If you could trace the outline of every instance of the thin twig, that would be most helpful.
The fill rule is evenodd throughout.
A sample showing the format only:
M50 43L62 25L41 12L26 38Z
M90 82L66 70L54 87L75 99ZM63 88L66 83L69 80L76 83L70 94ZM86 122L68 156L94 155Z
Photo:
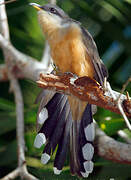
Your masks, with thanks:
M19 176L20 170L19 166L18 168L17 168L2 178L1 180L9 180L14 179Z
M18 81L14 78L12 76L11 81L11 90L13 91L15 99L16 107L16 116L17 120L16 123L17 121L16 125L17 133L18 151L18 166L21 167L25 161L24 148L25 150L24 134L24 118L23 105L24 107L23 103L23 99L20 87Z
M18 167L10 173L3 177L1 180L9 180L14 179L19 176L20 176L20 173L23 179L32 180L38 180L38 179L29 173L28 172L25 164L22 165L24 166Z
M8 81L9 80L8 76L8 72L7 68L5 64L0 64L0 81ZM13 68L13 73L17 79L21 78L19 79L24 78L24 75L23 74L17 67L13 62L12 60Z
M8 52L9 56L12 57L12 63L10 64L11 70L12 68L13 73L16 73L21 71L21 74L23 74L23 77L33 80L38 80L39 76L39 75L41 72L45 73L49 73L52 71L49 69L45 69L44 65L40 62L39 62L35 59L19 51L15 48L14 48L12 44L8 41L0 34L0 45L2 48L3 49L7 52Z
M131 99L128 92L126 90L126 96L128 101L130 101Z
M27 167L26 164L23 164L22 168L21 166L20 174L22 178L22 179L33 180L38 180L38 178L37 178L31 174L27 171Z
M124 119L128 128L129 128L130 131L131 129L131 125L122 107L120 100L117 102L117 104L122 116L123 116Z
M54 4L56 4L56 0L49 0L49 3Z
M4 3L0 3L0 5L11 3L16 1L18 0L10 0L6 1Z
M1 33L4 37L5 39L9 41L10 39L9 30L7 18L5 7L5 3L4 5L5 1L3 0L1 0L2 5L0 7L0 22L1 28L0 29Z
M129 77L127 81L124 83L120 94L118 98L117 99L118 102L121 96L124 92L127 86L131 81L131 77Z
M1 64L0 67L0 81L7 81L8 79L8 74L7 69L5 64Z
M120 93L119 97L116 97L112 90L110 85L108 81L107 83L107 88L110 92L113 98L116 102L117 106L118 107L120 112L122 116L125 121L126 124L129 129L130 131L131 129L131 125L123 109L120 97L123 95ZM127 84L129 83L130 79L129 77L129 79L125 85L125 87L124 85L122 91L124 92L125 89Z
M123 130L119 130L118 133L118 134L121 138L125 140L125 142L128 142L126 143L131 144L131 140L128 136Z
M18 153L18 167L22 169L19 169L19 173L16 169L15 174L16 175L20 174L21 177L25 179L31 179L31 177L33 177L32 179L36 180L36 178L30 175L27 170L25 162L25 156L24 151L25 147L24 134L24 119L23 104L23 100L21 90L18 81L13 73L11 64L12 64L13 61L12 60L13 58L8 51L7 52L5 48L3 48L3 51L7 68L8 73L8 77L10 81L10 87L14 94L16 106L16 120L17 127L16 125L17 135ZM7 40L7 44L11 44L9 42L10 40L8 24L7 17L6 13L5 8L4 0L1 0L1 3L3 3L0 7L0 18L1 32L6 40ZM9 177L8 175L4 177L6 178ZM24 177L24 173L25 175L27 177ZM2 35L1 36L2 38Z
M126 123L128 128L131 130L131 125L125 113L124 112L123 107L122 109L120 98L121 96L124 92L126 88L129 83L130 81L131 83L131 77L129 77L125 84L123 86L120 94L116 100L118 107ZM128 93L128 95L129 95L129 94ZM128 98L129 100L129 97Z

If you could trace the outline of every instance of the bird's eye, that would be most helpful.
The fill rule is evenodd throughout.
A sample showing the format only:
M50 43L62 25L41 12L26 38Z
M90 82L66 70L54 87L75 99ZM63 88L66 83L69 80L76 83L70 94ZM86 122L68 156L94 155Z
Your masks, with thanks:
M50 12L52 13L56 13L56 10L54 8L50 8Z

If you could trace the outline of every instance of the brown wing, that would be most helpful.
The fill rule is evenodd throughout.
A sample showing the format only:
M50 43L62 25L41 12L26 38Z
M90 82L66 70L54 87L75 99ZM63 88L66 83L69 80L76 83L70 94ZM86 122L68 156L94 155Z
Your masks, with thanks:
M94 77L96 80L97 81L102 85L103 85L104 79L104 77L108 77L108 72L104 64L100 58L98 52L96 45L91 35L90 34L85 28L81 27L82 31L83 39L83 41L86 47L88 55L89 55L92 61L94 67L95 73L95 77Z

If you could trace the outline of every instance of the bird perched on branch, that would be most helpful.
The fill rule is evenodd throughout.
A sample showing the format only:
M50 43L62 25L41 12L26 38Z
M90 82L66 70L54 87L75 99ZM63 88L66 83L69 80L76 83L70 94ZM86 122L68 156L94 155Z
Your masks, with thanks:
M38 118L37 116L38 123L42 124L41 128L35 139L34 145L38 148L45 144L44 150L41 159L41 163L46 164L49 160L51 155L57 148L54 164L54 174L60 174L61 170L62 170L68 149L70 150L70 168L72 175L77 175L81 177L88 177L89 173L91 173L93 169L93 162L92 160L94 152L93 142L95 134L93 121L92 114L92 106L86 102L80 100L76 97L57 93L50 91L44 90L39 98L41 101L38 112ZM71 72L72 73L79 77L86 76L96 80L102 87L104 80L108 75L107 71L104 65L99 56L96 45L92 37L86 29L82 27L80 23L72 19L61 9L57 5L48 4L41 6L35 3L31 3L31 5L38 10L38 20L45 36L49 44L50 48L50 52L54 63L57 67L61 73ZM74 79L70 82L73 83Z

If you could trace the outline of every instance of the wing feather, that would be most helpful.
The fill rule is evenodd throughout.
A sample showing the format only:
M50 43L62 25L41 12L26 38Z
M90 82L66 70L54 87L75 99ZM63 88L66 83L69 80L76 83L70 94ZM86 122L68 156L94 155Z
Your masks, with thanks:
M95 42L92 37L90 33L83 27L81 27L82 33L83 41L86 47L87 52L91 59L94 67L95 72L95 76L94 78L102 85L103 85L104 79L104 77L108 77L108 72L104 64L100 58L98 52Z

